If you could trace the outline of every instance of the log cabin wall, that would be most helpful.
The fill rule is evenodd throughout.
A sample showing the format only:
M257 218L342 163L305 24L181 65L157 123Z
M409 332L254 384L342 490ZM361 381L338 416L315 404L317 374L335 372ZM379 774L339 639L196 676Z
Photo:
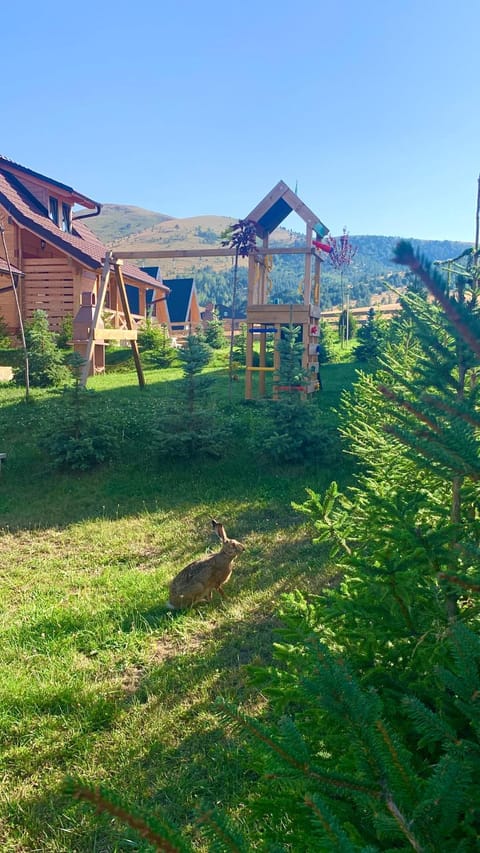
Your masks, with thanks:
M0 292L0 315L7 325L9 330L12 334L16 334L19 328L19 324L18 315L15 298L11 285L11 280L10 275L7 271L5 275L0 276L0 287L3 292ZM12 267L21 268L22 264L21 247L21 232L17 225L9 221L5 214L1 219L2 224L5 229L4 235L8 253L9 260ZM22 278L20 277L19 293L22 294ZM0 252L2 259L4 254L3 245ZM7 287L9 290L2 290Z
M26 321L31 320L36 310L43 310L47 315L51 331L57 332L61 331L62 321L68 316L73 317L77 307L74 303L74 272L68 259L64 258L24 259L24 291L23 295L25 316Z
M0 275L0 316L7 326L10 334L16 334L19 328L18 314L13 291L11 288L11 280L9 274L5 275ZM2 290L7 287L9 290Z

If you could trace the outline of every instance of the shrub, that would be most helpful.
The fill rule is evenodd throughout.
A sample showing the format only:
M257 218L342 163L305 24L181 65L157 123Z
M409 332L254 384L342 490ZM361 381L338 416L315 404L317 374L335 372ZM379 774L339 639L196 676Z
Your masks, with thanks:
M166 324L161 324L165 327L162 331L162 327L153 324L150 318L147 318L143 327L138 331L137 340L138 346L140 351L155 350L160 348L166 333Z
M320 364L325 364L333 360L335 352L335 344L338 339L332 327L324 321L321 321L319 327L318 354Z
M8 326L3 316L0 314L0 349L8 349L12 348L12 340Z
M61 324L60 331L57 335L57 346L61 349L68 349L71 347L73 338L73 315L67 315L62 319Z
M150 364L159 368L167 368L172 366L177 359L178 354L176 348L172 347L172 342L168 330L167 324L161 324L159 327L153 327L154 336L150 335L150 342L152 346L146 347L146 356ZM148 343L148 336L144 341Z
M41 446L51 457L54 467L65 468L73 470L87 470L112 459L117 453L118 433L109 419L102 419L99 415L96 394L80 385L79 376L83 361L76 352L67 358L76 378L74 388L64 389L62 401L63 406L61 419L56 422L41 439Z
M44 387L54 387L71 382L71 374L65 364L63 354L57 346L54 334L49 331L47 314L39 309L34 315L33 320L25 327L25 335L29 360L29 378L31 386ZM25 364L23 363L13 368L14 374L14 382L19 385L25 385Z
M204 336L205 342L213 349L220 349L226 345L226 339L223 324L215 312L213 318L205 325Z
M209 390L212 382L211 377L201 375L202 370L210 363L212 349L197 335L189 335L185 341L183 348L178 351L178 356L182 366L183 374L181 391L177 401L172 401L162 413L154 433L152 442L160 458L191 458L201 455L216 457L222 456L228 447L231 430L228 419L219 411L209 397Z
M358 361L369 363L373 363L377 360L384 350L388 336L388 324L386 320L380 316L377 316L374 309L370 308L368 315L367 322L358 329L357 336L359 343L355 349L355 356Z
M321 424L319 412L311 401L301 401L297 392L293 392L277 401L265 401L259 404L260 418L249 440L253 452L276 464L298 464L314 458L318 461L327 461L332 464L337 458L340 450L339 437L335 431Z

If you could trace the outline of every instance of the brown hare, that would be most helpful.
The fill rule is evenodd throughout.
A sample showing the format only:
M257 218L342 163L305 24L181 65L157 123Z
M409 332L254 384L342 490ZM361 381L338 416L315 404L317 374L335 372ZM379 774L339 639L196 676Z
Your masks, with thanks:
M229 580L232 570L232 564L235 557L245 550L245 546L236 540L228 538L222 524L212 519L212 526L222 542L221 551L194 561L181 570L172 581L170 586L168 608L173 609L183 608L194 604L203 599L211 600L214 588L224 597L222 586Z

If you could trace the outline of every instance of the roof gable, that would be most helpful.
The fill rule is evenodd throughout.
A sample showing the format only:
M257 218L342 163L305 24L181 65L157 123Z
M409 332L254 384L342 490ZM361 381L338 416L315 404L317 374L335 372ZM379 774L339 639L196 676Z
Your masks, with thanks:
M167 299L167 306L171 323L187 322L192 299L196 292L195 286L193 278L180 278L176 279L164 279L163 282L166 287L170 288L170 293Z
M47 211L41 204L23 185L19 177L2 169L0 163L0 204L17 224L44 240L89 269L96 271L101 270L106 254L106 248L102 243L82 222L74 221L71 233L65 232L49 219ZM132 263L124 262L124 275L136 281L158 289L165 290L164 286Z
M295 212L306 224L314 230L317 236L321 238L327 234L329 229L322 223L320 219L282 180L278 183L250 213L245 219L255 222L258 237L264 238L273 232L287 217L290 213Z
M98 203L65 184L34 171L0 154L0 169L10 174L15 175L21 179L22 175L30 177L47 185L55 188L65 195L71 197L70 200L72 204L76 203L84 206L89 209L93 209L98 206Z

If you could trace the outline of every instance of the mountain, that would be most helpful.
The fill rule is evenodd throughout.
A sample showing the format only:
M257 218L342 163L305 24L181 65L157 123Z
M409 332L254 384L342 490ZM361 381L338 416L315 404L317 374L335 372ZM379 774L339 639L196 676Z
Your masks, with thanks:
M131 206L105 204L99 216L90 218L87 223L109 248L138 251L138 265L160 265L164 278L194 275L201 303L210 300L229 305L230 298L232 258L189 258L165 259L145 258L144 252L154 250L209 248L220 247L223 232L236 220L232 217L215 215L177 218ZM344 279L351 288L351 300L360 305L369 305L371 294L384 292L387 286L402 286L405 274L392 260L394 248L400 237L360 235L350 235L350 242L356 249L355 257L345 272ZM301 256L274 256L270 290L272 299L277 298L282 302L298 301L303 277L303 260ZM453 241L420 240L411 238L412 245L430 260L445 260L459 255L470 244ZM340 303L340 276L326 257L322 269L322 305L327 308ZM304 246L304 235L281 227L271 234L270 246ZM246 261L242 261L239 276L240 299L246 300Z
M133 206L117 204L104 204L98 217L89 218L87 223L91 230L108 246L115 241L126 238L132 234L146 230L158 223L171 218L168 215Z

